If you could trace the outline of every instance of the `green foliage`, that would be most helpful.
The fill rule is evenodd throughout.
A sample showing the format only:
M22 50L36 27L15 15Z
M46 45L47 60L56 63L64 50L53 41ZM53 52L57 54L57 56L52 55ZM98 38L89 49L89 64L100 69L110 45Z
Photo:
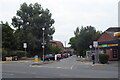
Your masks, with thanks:
M70 37L70 42L68 43L72 46L70 47L75 49L76 50L77 50L76 43L77 37L72 37L71 39Z
M96 31L96 29L95 28L91 26L86 26L88 27L81 27L81 28L80 30L78 26L76 29L76 31L74 31L75 37L73 37L71 38L69 43L73 49L77 51L77 53L80 53L80 55L83 55L83 52L87 50L88 48L89 50L89 44L90 46L93 42L93 41L97 40L101 33L100 31Z
M61 48L57 46L51 46L50 50L52 54L53 53L56 54L61 52Z
M6 56L8 54L6 50L4 49L2 49L2 57Z
M99 59L100 63L104 64L108 62L109 58L109 55L107 54L99 54Z
M15 44L15 39L13 31L14 31L9 25L6 21L5 25L3 22L2 25L2 48L5 48L15 50L16 48L15 46L16 42Z
M20 58L25 56L25 51L21 51L19 50L15 51L8 49L2 49L2 57L11 56L18 56Z
M15 51L15 55L19 57L20 58L25 56L25 51L23 51L17 50L19 51Z

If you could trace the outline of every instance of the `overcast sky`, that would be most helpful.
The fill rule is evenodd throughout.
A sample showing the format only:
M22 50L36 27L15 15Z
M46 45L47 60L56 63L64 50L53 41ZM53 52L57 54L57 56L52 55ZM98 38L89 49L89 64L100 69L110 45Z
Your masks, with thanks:
M10 25L11 21L11 18L16 15L17 10L19 10L21 3L22 5L25 1L27 4L34 3L38 2L44 9L48 8L52 14L52 18L56 21L55 22L53 26L55 27L55 34L53 36L55 41L56 40L63 42L64 45L65 41L68 43L70 38L74 36L74 32L78 26L79 27L83 26L85 27L90 25L96 28L96 30L104 31L105 30L110 27L118 26L118 4L119 0L0 0L0 21L6 22L7 21L8 21ZM69 46L68 44L67 46Z

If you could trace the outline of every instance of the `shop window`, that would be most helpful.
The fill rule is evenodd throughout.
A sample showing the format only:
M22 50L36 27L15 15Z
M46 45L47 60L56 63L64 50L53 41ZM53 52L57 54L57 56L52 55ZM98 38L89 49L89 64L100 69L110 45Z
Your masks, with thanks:
M118 50L114 49L113 50L113 58L118 58Z

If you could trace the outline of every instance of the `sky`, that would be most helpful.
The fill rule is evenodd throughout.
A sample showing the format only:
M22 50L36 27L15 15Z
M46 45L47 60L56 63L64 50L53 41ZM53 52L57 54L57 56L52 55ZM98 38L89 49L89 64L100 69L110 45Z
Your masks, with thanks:
M52 14L52 18L56 21L55 22L53 25L55 28L55 32L53 36L53 39L59 41L61 41L64 45L65 47L65 42L67 47L71 45L66 44L68 43L70 38L73 37L74 37L74 31L75 31L77 27L81 28L81 26L85 27L90 25L96 28L96 30L103 31L110 27L114 27L118 26L118 3L120 0L0 0L0 21L6 22L7 21L8 21L10 25L12 21L10 20L14 17L12 16L16 16L17 9L18 10L19 10L21 3L22 5L25 1L28 4L33 3L33 4L37 2L45 9L48 8Z

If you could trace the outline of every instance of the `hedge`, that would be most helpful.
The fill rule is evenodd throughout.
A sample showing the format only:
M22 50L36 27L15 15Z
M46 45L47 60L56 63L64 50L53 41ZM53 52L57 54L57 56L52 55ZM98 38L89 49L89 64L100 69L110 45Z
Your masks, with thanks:
M109 58L109 55L107 54L99 54L99 59L100 63L104 64L108 62Z
M11 56L18 56L20 58L25 56L25 51L20 50L14 51L7 49L2 49L2 57Z

